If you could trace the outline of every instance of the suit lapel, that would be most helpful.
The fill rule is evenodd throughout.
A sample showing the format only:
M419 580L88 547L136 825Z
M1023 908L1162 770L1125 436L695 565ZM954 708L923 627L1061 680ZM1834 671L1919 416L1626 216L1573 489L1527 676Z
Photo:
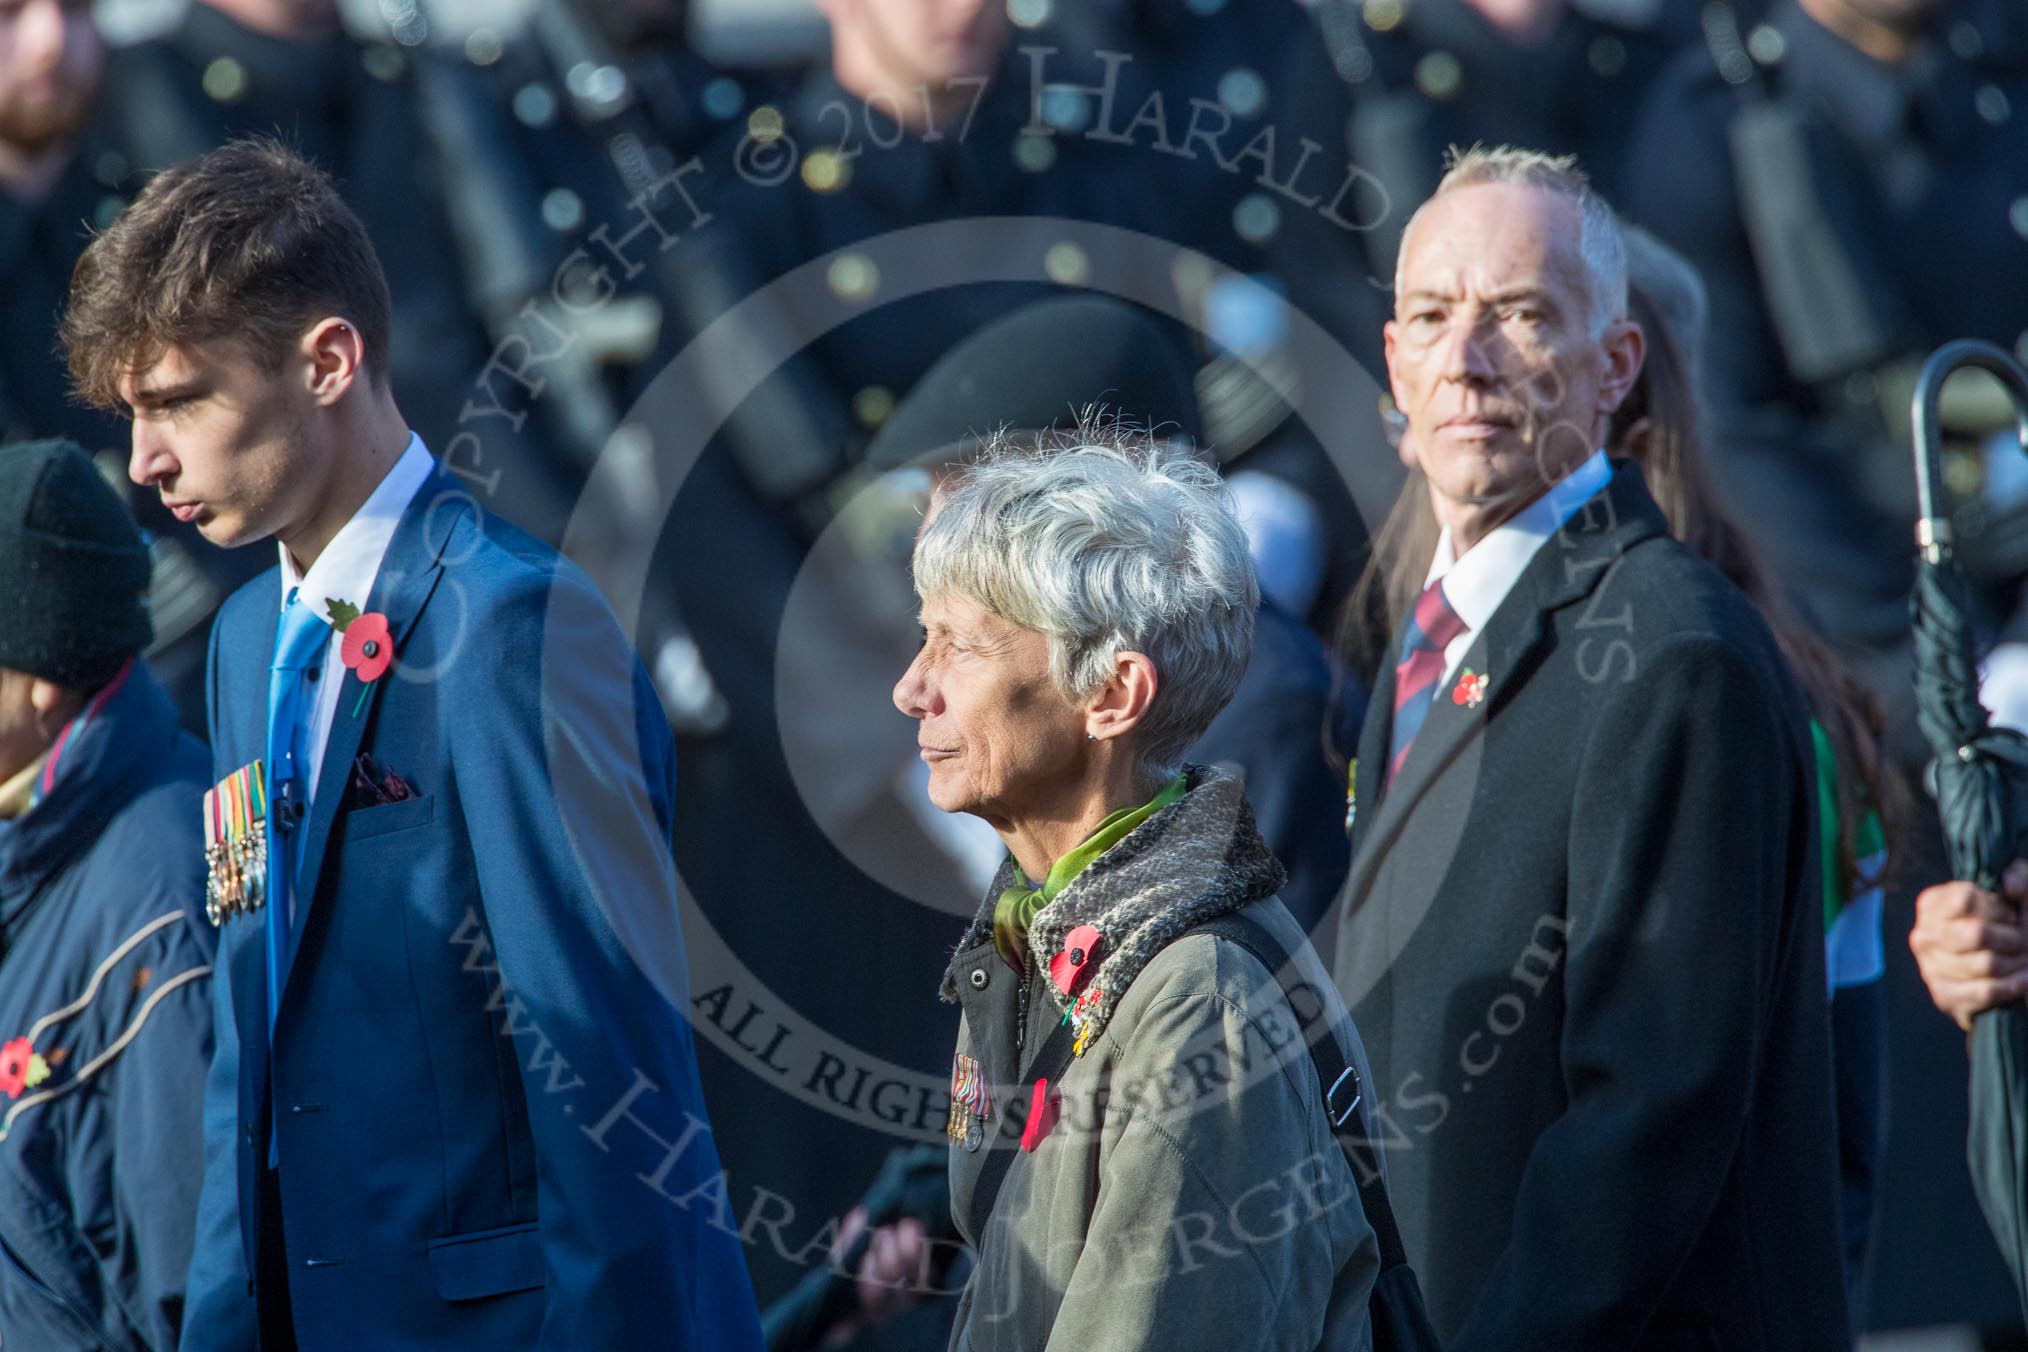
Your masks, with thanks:
M289 973L317 912L318 882L330 838L366 729L387 686L402 680L401 663L404 644L443 572L442 554L453 525L462 511L443 511L445 493L455 494L458 504L468 500L439 470L421 486L403 514L376 575L366 611L385 614L395 651L394 664L376 681L364 684L352 669L344 669L337 707L320 766L317 792L310 808L295 893L299 905L291 937Z
M1606 489L1585 504L1558 533L1545 541L1448 680L1440 683L1431 709L1397 777L1381 792L1367 822L1360 826L1344 898L1355 910L1411 810L1474 737L1478 737L1539 665L1549 646L1549 614L1588 597L1634 543L1667 532L1666 522L1647 493L1635 466L1621 465ZM1393 674L1390 667L1376 696L1361 742L1362 780L1371 772L1376 783L1383 777L1392 720ZM1477 707L1453 699L1457 680L1469 668L1489 681ZM1373 772L1362 769L1376 749Z

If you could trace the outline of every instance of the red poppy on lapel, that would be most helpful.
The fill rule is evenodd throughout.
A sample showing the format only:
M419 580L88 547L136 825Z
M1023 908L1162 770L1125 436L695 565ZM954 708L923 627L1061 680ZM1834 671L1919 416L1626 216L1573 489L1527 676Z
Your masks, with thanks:
M355 671L361 681L370 683L384 674L393 659L393 643L386 615L378 612L369 612L360 615L344 627L341 648L341 659L346 667Z
M1066 937L1063 950L1051 956L1048 965L1050 980L1065 997L1073 996L1077 986L1095 970L1095 955L1102 942L1102 935L1096 927L1087 924L1074 927Z
M1466 668L1460 675L1453 690L1453 703L1475 709L1482 701L1490 678L1484 674L1475 674L1470 668Z

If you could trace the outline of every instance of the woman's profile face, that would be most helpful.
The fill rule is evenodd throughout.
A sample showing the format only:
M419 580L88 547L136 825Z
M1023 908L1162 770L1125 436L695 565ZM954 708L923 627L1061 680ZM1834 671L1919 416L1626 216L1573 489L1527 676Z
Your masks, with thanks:
M894 690L895 706L918 722L919 753L930 769L930 800L942 811L972 813L995 823L1031 819L1048 808L1083 773L1086 714L1060 694L1050 678L1046 636L1001 618L966 596L944 595L925 599L921 609L922 647Z

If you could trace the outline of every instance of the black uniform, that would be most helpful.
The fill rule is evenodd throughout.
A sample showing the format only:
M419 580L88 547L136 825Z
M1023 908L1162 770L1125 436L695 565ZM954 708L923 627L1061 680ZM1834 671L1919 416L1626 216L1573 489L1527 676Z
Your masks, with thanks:
M1915 360L1944 340L1974 336L2013 347L2028 329L2028 163L2022 152L2023 118L2028 118L2028 66L1992 48L1946 5L1935 35L1898 67L1875 61L1785 2L1735 50L1685 52L1643 109L1628 169L1627 212L1693 261L1711 293L1711 338L1704 356L1721 480L1824 627L1837 639L1869 649L1894 648L1906 631L1915 487L1906 447L1905 413ZM1967 560L1991 581L2009 582L2027 559L1992 535ZM1905 703L1905 671L1894 671L1884 694Z
M1388 318L1395 256L1408 217L1438 184L1448 147L1511 145L1577 157L1595 185L1611 197L1621 177L1631 111L1656 72L1696 32L1683 7L1663 6L1647 26L1632 27L1566 8L1536 44L1520 46L1462 0L1401 0L1379 5L1320 0L1310 41L1291 47L1279 77L1286 115L1335 157L1355 163L1367 176L1336 212L1354 229L1314 212L1293 215L1275 250L1277 265L1291 278L1333 277L1331 286L1306 285L1300 299L1358 355L1379 369L1379 326Z
M1276 78L1291 49L1314 39L1305 8L1289 0L1180 4L1167 0L1089 0L1055 6L1047 23L1019 37L1022 79L1050 90L1034 110L1104 176L1108 195L1159 206L1146 227L1235 268L1258 273L1288 213L1301 209L1260 182L1288 177L1298 158L1295 93ZM1313 158L1303 177L1316 179L1300 192L1328 191L1323 158ZM1256 139L1272 128L1273 155Z

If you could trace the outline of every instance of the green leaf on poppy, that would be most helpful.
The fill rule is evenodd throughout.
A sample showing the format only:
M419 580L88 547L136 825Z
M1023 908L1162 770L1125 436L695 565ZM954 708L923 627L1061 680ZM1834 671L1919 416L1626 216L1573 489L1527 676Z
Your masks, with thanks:
M352 621L358 618L361 612L357 606L347 601L334 598L326 598L326 604L331 623L335 630L342 633Z
M34 1054L30 1058L24 1079L25 1088L34 1088L49 1078L50 1068L44 1057L39 1054Z

